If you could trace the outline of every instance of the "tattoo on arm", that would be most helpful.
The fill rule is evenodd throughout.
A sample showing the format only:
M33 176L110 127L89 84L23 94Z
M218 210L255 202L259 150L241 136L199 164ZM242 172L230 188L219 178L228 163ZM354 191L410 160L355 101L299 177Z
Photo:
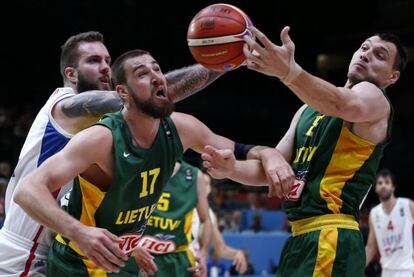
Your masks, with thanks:
M106 113L113 112L120 110L123 104L121 100L115 91L88 91L76 95L67 99L63 100L61 105L61 109L64 114L69 117L91 116L95 117L100 116Z
M190 96L209 85L219 77L225 73L223 72L212 71L197 64L192 66L191 66L172 71L166 74L167 81L168 85L168 92L171 98L175 103Z

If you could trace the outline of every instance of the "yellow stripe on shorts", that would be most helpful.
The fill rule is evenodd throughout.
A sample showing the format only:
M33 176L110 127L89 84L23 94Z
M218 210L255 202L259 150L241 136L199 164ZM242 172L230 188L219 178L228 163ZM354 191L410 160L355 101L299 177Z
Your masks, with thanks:
M321 230L319 238L317 259L316 262L313 274L313 277L329 277L332 275L333 265L335 260L336 254L338 235L338 228L328 228Z

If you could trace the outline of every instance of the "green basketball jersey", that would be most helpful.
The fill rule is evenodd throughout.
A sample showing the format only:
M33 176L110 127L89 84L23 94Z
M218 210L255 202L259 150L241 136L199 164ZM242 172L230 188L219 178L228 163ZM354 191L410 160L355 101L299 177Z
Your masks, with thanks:
M358 220L360 206L367 194L374 179L386 143L374 144L355 135L346 127L344 121L340 118L323 115L308 106L303 112L297 124L294 140L295 155L291 164L296 176L296 180L287 199L283 205L290 221L326 214L347 214L354 215ZM390 134L392 115L392 109L388 127L387 143Z
M151 253L160 254L183 251L187 249L192 240L191 232L193 211L198 202L197 185L198 168L192 166L187 163L182 162L180 167L176 173L169 181L165 187L161 197L158 203L157 208L147 222L147 227L139 245L147 248Z
M70 195L68 206L68 212L84 224L90 226L94 226L107 229L124 240L120 247L124 252L129 253L137 246L139 237L141 237L148 219L157 206L157 202L174 169L175 162L182 157L183 148L175 126L170 118L162 118L157 135L150 149L144 149L133 145L131 135L127 124L120 111L104 116L98 124L111 129L113 137L114 173L111 187L106 191L101 191L98 187L79 176L74 181L73 189ZM63 238L58 236L58 242L62 240L81 255L77 246Z

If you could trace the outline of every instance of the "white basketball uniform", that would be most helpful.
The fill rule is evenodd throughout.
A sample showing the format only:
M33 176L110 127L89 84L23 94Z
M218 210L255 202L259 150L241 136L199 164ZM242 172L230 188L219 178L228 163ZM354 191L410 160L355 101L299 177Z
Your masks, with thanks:
M382 204L375 206L371 211L370 216L370 220L373 226L376 239L381 258L380 262L382 267L382 277L401 277L405 276L413 277L414 273L413 248L413 225L414 221L410 209L410 200L406 198L397 198L397 202L389 215L385 213Z
M192 233L193 239L189 246L189 248L192 252L194 256L198 256L198 253L200 249L199 240L199 236L201 232L202 228L197 210L195 207L193 214L192 221ZM209 214L212 224L215 224L217 220L215 215L211 208L209 208Z
M6 217L3 228L0 231L0 276L4 277L33 276L44 276L45 272L47 254L51 239L51 232L42 226L25 213L23 209L13 201L13 195L16 188L22 180L48 158L62 149L67 143L72 135L63 130L52 117L51 113L54 105L59 101L65 98L72 97L76 93L70 88L58 88L53 93L37 115L31 127L19 156L19 160L8 185L6 193L5 206ZM71 184L67 184L64 188L53 193L55 198L60 199L70 188Z

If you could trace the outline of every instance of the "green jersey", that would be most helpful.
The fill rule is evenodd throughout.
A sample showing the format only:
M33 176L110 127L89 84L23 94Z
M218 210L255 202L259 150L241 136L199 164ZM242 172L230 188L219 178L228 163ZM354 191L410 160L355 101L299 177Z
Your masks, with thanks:
M315 216L330 214L348 214L359 218L359 210L373 182L386 143L374 144L357 136L350 131L341 118L323 115L308 106L303 112L297 124L294 140L295 155L291 164L297 178L286 201L283 205L290 221L294 221ZM390 134L392 115L392 110L388 126L387 142Z
M152 145L148 150L133 145L131 134L121 112L105 115L98 124L111 129L113 137L114 175L110 188L106 191L101 191L98 187L79 176L75 179L67 208L69 213L86 225L104 228L123 239L120 247L125 253L129 253L138 245L138 241L144 231L147 220L155 209L162 192L172 173L176 162L182 156L183 148L175 126L170 118L161 119L157 135ZM68 245L79 254L83 255L74 243L58 235L57 240Z
M182 162L180 167L174 176L170 179L165 187L157 206L157 208L148 220L146 229L143 237L140 242L141 247L145 247L151 252L155 254L162 254L174 252L179 252L187 250L192 240L191 230L192 224L193 211L197 204L198 200L197 186L198 168L192 166L187 163Z

